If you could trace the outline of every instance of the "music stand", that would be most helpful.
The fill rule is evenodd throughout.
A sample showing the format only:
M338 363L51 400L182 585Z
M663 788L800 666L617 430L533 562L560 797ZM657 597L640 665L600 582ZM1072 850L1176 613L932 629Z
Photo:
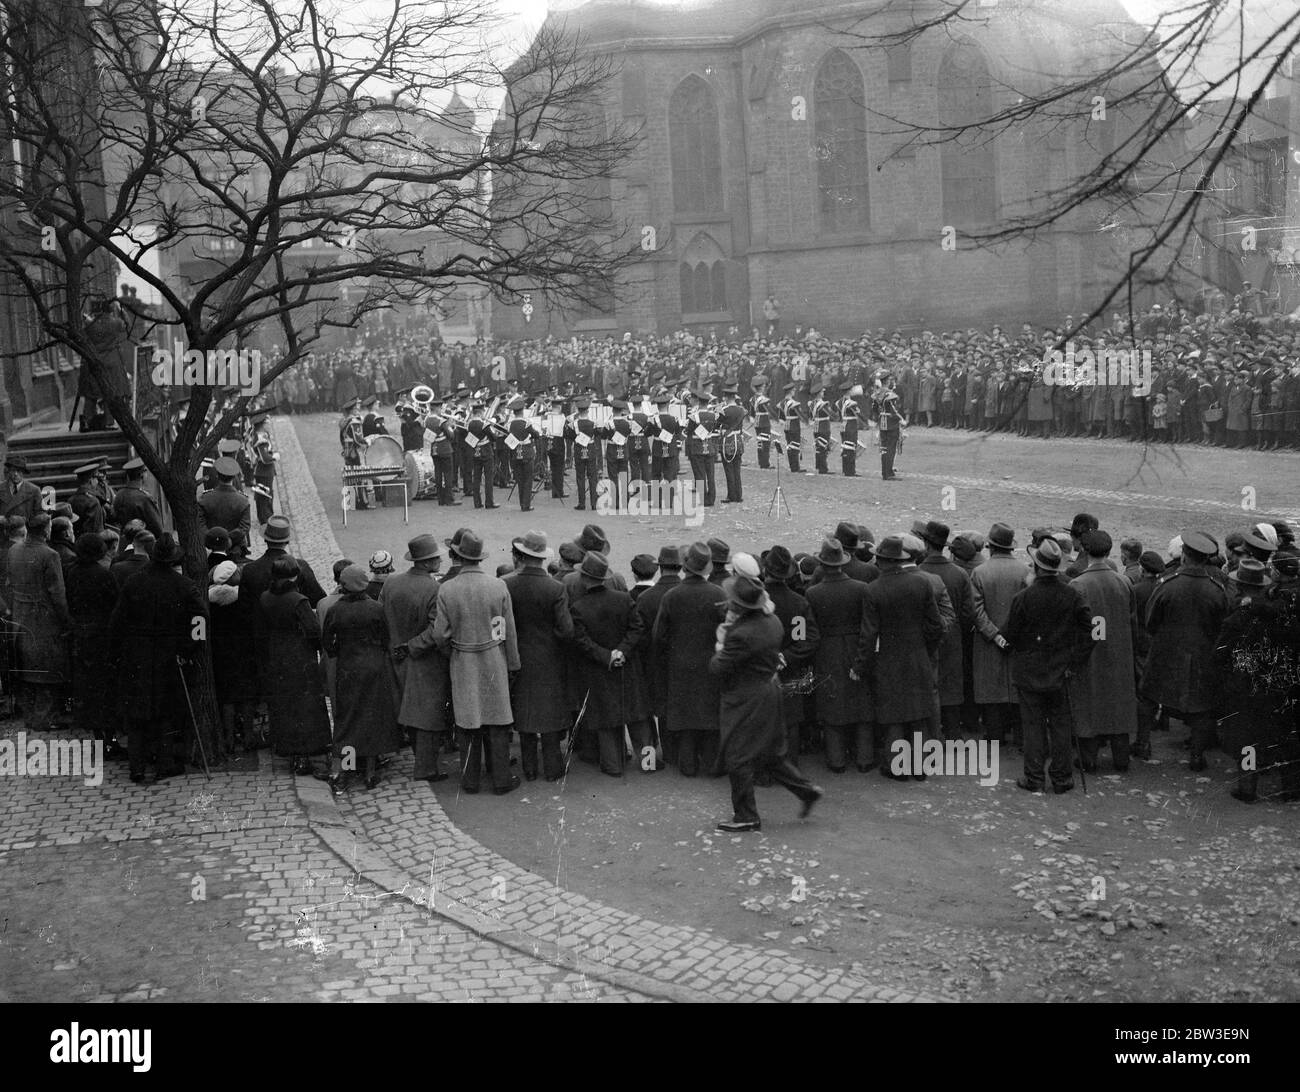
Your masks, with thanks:
M775 466L776 472L776 483L769 507L768 518L772 517L774 510L779 517L780 505L784 505L788 519L793 519L793 514L785 495L781 482L781 467L785 454L785 443L784 439L779 440L773 435L771 442L776 454Z

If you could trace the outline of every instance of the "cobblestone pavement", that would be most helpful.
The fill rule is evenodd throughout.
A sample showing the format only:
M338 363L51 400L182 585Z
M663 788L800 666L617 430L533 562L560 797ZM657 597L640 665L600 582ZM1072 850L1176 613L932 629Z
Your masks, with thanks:
M347 834L331 826L330 815L337 805L323 792L313 794L308 806L319 808L326 838L366 873L388 876L387 885L425 903L433 895L442 909L474 927L509 936L509 942L524 951L545 951L595 976L643 983L646 990L668 989L668 995L683 1000L788 1000L801 999L895 1001L928 1000L916 995L876 986L844 971L829 971L800 961L783 950L736 945L699 930L664 925L569 892L491 852L453 824L427 785L410 781L410 754L398 756L381 791L346 796L337 803ZM274 437L281 454L280 495L304 554L319 572L326 572L339 551L291 420L277 417Z

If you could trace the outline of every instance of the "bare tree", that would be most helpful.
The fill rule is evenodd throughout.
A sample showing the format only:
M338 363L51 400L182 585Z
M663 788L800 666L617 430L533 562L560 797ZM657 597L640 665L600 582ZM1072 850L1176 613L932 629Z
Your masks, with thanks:
M557 33L543 31L515 57L504 56L500 22L480 0L337 7L317 0L109 0L93 5L3 0L0 57L9 94L0 122L0 142L13 150L14 170L0 173L0 203L27 228L0 239L0 262L38 313L45 348L59 346L79 356L112 415L163 489L194 576L205 569L194 483L201 464L247 406L248 396L227 383L196 383L169 445L133 414L130 384L110 351L114 324L92 314L113 294L114 265L134 275L160 297L164 306L147 311L124 300L136 336L208 354L242 345L255 331L271 327L282 354L262 368L263 388L303 358L325 333L402 302L435 300L455 286L475 282L508 299L522 285L574 300L608 288L629 254L623 227L575 204L566 191L613 172L632 142L622 130L596 132L572 122L609 77L607 62ZM453 91L490 97L504 87L510 68L515 124L484 139L469 120L456 141L431 120ZM168 271L182 261L201 273L184 278ZM508 206L489 201L492 191L509 193ZM210 688L203 719L214 724Z

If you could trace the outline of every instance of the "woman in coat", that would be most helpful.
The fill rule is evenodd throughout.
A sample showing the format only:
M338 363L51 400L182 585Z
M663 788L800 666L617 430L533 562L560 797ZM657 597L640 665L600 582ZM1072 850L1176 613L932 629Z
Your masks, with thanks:
M268 646L264 678L272 744L276 754L291 758L293 773L314 773L310 757L327 753L332 739L319 662L321 635L320 625L307 597L298 590L299 564L291 557L279 557L273 561L271 588L259 596Z
M339 580L344 593L342 599L327 613L323 633L323 650L336 664L336 680L334 752L340 759L343 781L350 780L348 773L362 773L355 760L364 759L364 776L367 789L378 786L377 761L380 755L398 750L403 742L398 720L397 677L389 653L388 630L382 606L367 594L368 576L359 566L352 565L343 570Z
M209 632L215 690L222 717L222 743L226 752L231 754L236 744L236 735L242 733L243 750L251 751L265 745L265 739L258 739L255 721L257 669L249 636L251 629L250 613L251 603L239 599L239 568L233 560L224 560L213 568L207 594L210 616Z
M754 793L754 773L760 768L802 801L800 817L805 817L824 793L787 761L781 690L776 676L783 663L780 653L784 630L762 585L746 577L736 575L723 584L727 607L725 619L716 629L714 653L708 664L709 673L720 681L720 743L717 767L730 777L734 818L718 823L718 829L730 833L762 830Z
M106 546L101 535L86 532L75 541L76 559L66 572L66 591L72 627L74 723L79 728L90 732L94 738L105 742L105 758L117 758L124 753L116 742L115 719L115 682L110 657L109 624L116 604L118 587L105 562Z

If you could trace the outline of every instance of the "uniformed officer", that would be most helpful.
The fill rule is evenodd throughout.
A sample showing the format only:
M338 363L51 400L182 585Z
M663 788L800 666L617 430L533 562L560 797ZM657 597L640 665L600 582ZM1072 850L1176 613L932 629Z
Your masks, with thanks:
M512 414L508 427L508 435L511 439L506 445L508 449L514 444L510 454L514 469L514 479L519 495L521 513L531 511L531 507L537 434L535 430L524 418L525 400L521 397L516 397L507 406Z
M568 495L564 493L565 477L565 463L566 441L563 427L552 430L547 439L547 453L551 482L551 495L553 499L565 499ZM563 404L558 401L558 389L553 394L552 413L563 413Z
M79 523L78 533L97 533L103 530L105 522L105 513L103 504L93 491L93 485L98 466L96 461L76 468L77 486L70 499L70 503Z
M615 512L626 508L629 476L631 432L631 419L628 414L628 403L620 399L612 401L613 417L609 426L601 432L605 442L606 468L613 496L613 505Z
M274 513L274 482L278 455L273 449L270 434L266 427L268 418L265 413L256 415L251 424L254 430L253 443L253 488L259 525L264 525Z
M895 480L899 477L894 472L894 463L897 452L901 429L904 422L899 407L899 397L893 388L891 375L891 384L882 390L877 402L877 425L880 437L882 480Z
M339 429L341 451L345 466L362 466L362 451L365 446L363 431L363 420L357 412L361 401L354 398L343 405ZM359 511L372 507L373 489L367 484L356 489L356 506ZM236 464L237 473L240 467Z
M842 395L839 405L839 414L842 422L841 443L841 454L842 472L844 476L856 476L856 458L859 447L858 437L861 426L865 423L861 416L861 408L857 399L862 393L861 386L847 381L840 388Z
M645 410L643 401L634 402L629 422L629 456L628 471L630 481L634 483L649 483L652 479L650 462L651 440L651 417ZM632 486L629 490L630 497L637 486Z
M765 377L756 376L753 381L756 391L753 401L752 408L755 421L755 431L757 443L758 466L763 469L770 469L772 408L770 398L767 393Z
M435 398L430 404L430 410L425 422L426 433L431 434L430 451L434 466L435 487L437 491L440 506L458 506L462 503L454 498L454 428L443 412L443 399Z
M500 507L494 501L493 487L495 454L488 422L484 419L485 403L476 400L472 405L471 416L467 423L465 445L471 452L470 459L472 466L471 489L475 508L494 509Z
M659 511L671 511L678 477L680 472L680 442L682 427L676 416L670 411L671 401L667 391L661 391L655 398L656 414L650 425L653 431L652 452L652 474L658 484L656 502Z
M215 468L218 476L218 485L213 489L204 492L198 499L202 529L205 531L213 527L221 527L228 531L241 530L246 536L250 529L250 507L248 498L238 491L233 484L239 473L238 465L233 458L223 457L216 460Z
M115 496L115 491L108 480L108 459L102 456L95 462L95 473L91 486L91 490L99 499L106 515L111 511L112 503ZM78 533L82 532L85 528L79 528Z
M374 435L388 435L387 427L384 421L384 415L377 411L378 401L378 396L371 394L360 404L363 411L362 426L363 435L367 437ZM258 420L265 421L265 415L260 415L253 423L255 428L260 427Z
M818 474L829 474L828 458L831 441L831 425L833 410L830 401L826 398L827 390L823 385L818 390L811 407L813 423L815 450L815 466Z
M128 461L122 467L127 479L125 486L115 493L111 511L114 524L122 529L133 519L140 519L148 531L158 537L163 531L160 512L152 497L143 488L145 465L142 459L137 457Z
M784 389L785 396L779 407L779 412L784 425L785 440L790 472L800 474L801 434L801 404L795 396L795 382L788 382Z
M743 499L741 471L744 450L744 429L746 414L744 408L740 403L738 387L733 384L724 388L725 404L719 412L719 426L722 464L726 486L726 496L723 503L740 503Z
M602 448L594 423L589 417L590 400L584 397L575 402L576 417L566 426L566 439L572 442L578 502L574 509L584 511L588 506L586 501L590 495L590 508L595 508L597 487L602 461Z

